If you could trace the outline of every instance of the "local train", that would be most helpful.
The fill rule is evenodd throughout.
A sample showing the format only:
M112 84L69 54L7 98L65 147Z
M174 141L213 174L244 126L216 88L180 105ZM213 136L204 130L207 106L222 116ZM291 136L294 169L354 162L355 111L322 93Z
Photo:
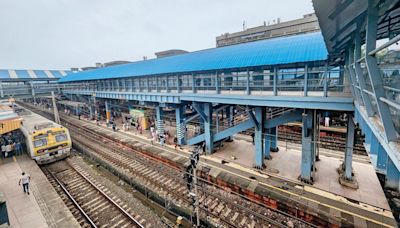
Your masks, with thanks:
M34 159L39 165L51 163L65 158L70 156L72 144L70 135L68 129L54 122L20 106L16 106L15 110L23 119L21 130L25 137L27 150L32 159Z

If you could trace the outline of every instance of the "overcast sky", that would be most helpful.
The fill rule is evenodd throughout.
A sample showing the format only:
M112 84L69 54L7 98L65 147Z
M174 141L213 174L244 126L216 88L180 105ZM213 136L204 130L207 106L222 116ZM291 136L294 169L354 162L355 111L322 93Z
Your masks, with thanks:
M170 49L181 49L192 51L215 47L215 37L226 32L242 31L243 21L246 21L247 27L257 26L280 17L284 21L300 18L305 14L313 12L311 0L112 0L0 0L0 69L68 69L73 67L93 66L95 62L104 62L116 60L126 60L131 61L140 60L144 56L154 58L154 52Z

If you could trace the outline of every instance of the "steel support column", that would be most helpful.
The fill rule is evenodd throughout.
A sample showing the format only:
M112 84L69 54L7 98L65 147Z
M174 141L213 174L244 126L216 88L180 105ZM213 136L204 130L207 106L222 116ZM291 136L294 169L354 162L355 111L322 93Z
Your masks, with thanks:
M308 66L306 63L304 70L305 71L304 74L304 96L308 96Z
M265 129L264 140L264 158L267 159L271 159L271 154L270 156L271 149L270 151L271 145L271 135L270 137L271 132L271 128L267 128L269 129Z
M246 94L249 95L250 95L251 91L250 90L250 74L249 70L247 70L246 79Z
M388 105L380 100L381 97L385 98L385 92L383 87L383 83L382 76L378 67L376 57L368 54L376 48L377 29L378 17L378 8L373 6L374 0L369 0L368 2L366 34L365 57L366 64L373 92L376 100L377 108L379 113L380 119L383 125L386 137L387 142L395 140L397 136L392 119Z
M351 76L349 67L350 63L349 53L351 52L350 50L346 50L345 56L345 60L344 73L345 73L344 77L347 77L350 81L350 87L351 93L353 97L353 99L357 100L357 96L355 92L356 88L355 89L353 78Z
M392 160L388 157L387 160L387 168L385 180L385 187L388 188L395 190L399 190L399 186L400 174L399 170L398 170Z
M212 118L213 111L212 110L212 104L210 103L204 103L203 105L204 111L203 109L205 116L206 114L206 118L204 122L205 140L206 152L207 154L211 154L213 151L213 145Z
M277 141L278 143L278 126L271 128L271 141L270 150L274 152L277 152L278 150Z
M386 171L388 156L382 145L379 145L378 149L377 158L377 163L376 168L378 172L378 173L385 174L386 174Z
M255 119L259 126L254 128L255 134L254 138L255 142L255 167L258 168L263 168L264 166L264 158L263 137L263 123L264 119L265 111L263 107L256 107L255 110Z
M178 140L178 144L180 145L184 145L186 141L185 139L186 133L186 124L184 120L183 121L185 110L185 109L183 105L179 105L179 106L175 108L176 116L176 136Z
M352 180L352 172L353 174L352 167L352 162L353 152L354 142L355 126L352 115L348 115L347 126L346 145L345 152L344 171L344 176L346 180Z
M273 95L276 96L278 95L277 87L278 75L278 68L276 67L274 68L273 83Z
M354 45L351 45L351 46L348 53L348 67L347 65L349 75L350 77L350 82L352 83L351 87L353 87L353 91L354 93L353 95L360 105L363 105L363 101L361 95L362 91L358 88L360 88L359 85L356 75L354 67Z
M230 106L226 107L226 118L228 122L228 128L231 128L233 126L234 118L234 111L233 106ZM230 141L234 140L233 139L233 136L229 136L228 139Z
M323 91L324 97L328 97L328 80L329 74L328 67L328 63L326 63L324 68L324 72L323 87Z
M314 114L314 110L307 110L303 115L302 124L303 122L302 133L302 152L301 167L301 171L300 180L307 183L314 183L315 161L315 154L313 142L313 128L317 125L312 121L316 118L313 118Z
M357 31L355 34L355 47L354 64L356 76L358 80L361 93L361 96L363 101L363 105L365 106L368 117L372 117L374 114L372 107L371 101L368 95L368 94L365 93L364 89L366 89L366 84L362 69L360 64L361 63L357 61L361 58L361 37L360 35Z

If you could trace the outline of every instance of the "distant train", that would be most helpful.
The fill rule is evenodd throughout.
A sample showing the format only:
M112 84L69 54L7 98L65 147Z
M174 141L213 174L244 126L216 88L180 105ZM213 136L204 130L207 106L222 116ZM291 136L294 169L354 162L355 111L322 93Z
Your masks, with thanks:
M68 129L50 120L19 106L14 109L23 119L21 129L25 137L27 150L31 157L33 159L39 164L46 164L66 158L70 155L72 144Z

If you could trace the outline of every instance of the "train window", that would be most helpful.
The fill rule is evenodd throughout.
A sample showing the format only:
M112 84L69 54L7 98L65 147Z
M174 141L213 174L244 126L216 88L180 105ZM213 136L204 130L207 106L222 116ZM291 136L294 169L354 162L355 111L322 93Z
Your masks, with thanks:
M60 134L55 136L56 142L62 142L67 140L67 135L65 134Z
M47 139L45 138L41 138L43 139L40 139L33 141L34 145L35 148L40 147L47 145Z

